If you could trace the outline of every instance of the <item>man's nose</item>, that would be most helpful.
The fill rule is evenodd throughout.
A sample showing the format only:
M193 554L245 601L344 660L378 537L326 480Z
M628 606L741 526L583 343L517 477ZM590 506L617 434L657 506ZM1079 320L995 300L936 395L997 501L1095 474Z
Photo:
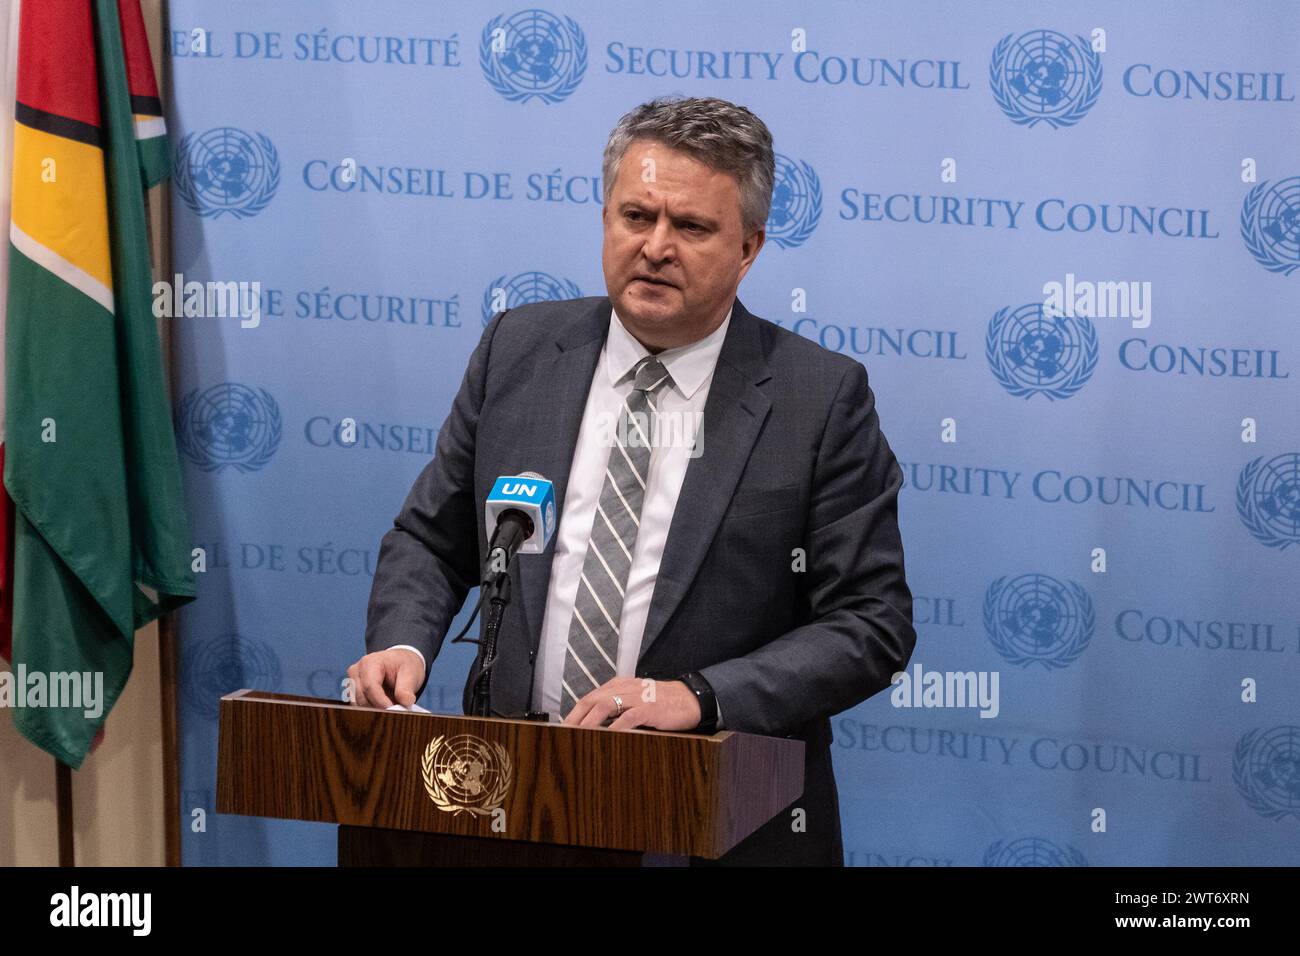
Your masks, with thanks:
M675 234L671 224L667 219L661 217L647 238L643 248L643 252L647 259L656 263L662 263L675 257Z

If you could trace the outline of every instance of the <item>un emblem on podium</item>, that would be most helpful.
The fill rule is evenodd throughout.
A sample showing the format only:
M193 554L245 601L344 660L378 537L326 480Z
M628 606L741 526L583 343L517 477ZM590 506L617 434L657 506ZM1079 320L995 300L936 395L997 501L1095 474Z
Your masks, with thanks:
M509 754L500 743L491 743L475 735L462 734L453 736L437 736L426 748L421 763L424 786L430 798L439 809L457 815L465 813L486 817L500 807L510 787L513 770Z

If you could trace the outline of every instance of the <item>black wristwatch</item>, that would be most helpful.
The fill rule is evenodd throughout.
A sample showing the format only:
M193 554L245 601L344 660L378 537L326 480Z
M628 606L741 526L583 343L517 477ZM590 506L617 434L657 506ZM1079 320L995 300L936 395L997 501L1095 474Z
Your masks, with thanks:
M699 733L712 734L716 731L718 715L716 697L710 684L699 674L695 672L688 672L678 678L696 695L701 713L701 721L694 730Z

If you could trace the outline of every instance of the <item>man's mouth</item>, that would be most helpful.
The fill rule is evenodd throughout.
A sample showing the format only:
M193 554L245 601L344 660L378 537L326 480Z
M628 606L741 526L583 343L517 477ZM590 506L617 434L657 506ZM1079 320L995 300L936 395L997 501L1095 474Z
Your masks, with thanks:
M645 276L637 276L633 281L640 281L656 285L664 286L672 288L677 288L674 284L663 279Z

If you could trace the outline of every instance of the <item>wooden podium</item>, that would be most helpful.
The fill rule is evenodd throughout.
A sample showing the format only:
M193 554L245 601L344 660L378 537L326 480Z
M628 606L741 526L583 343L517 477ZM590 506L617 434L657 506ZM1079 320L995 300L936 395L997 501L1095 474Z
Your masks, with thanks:
M716 859L797 799L803 790L804 742L721 730L712 736L644 730L581 729L533 721L437 715L359 707L327 700L243 689L220 700L217 809L221 813L338 823L339 866L595 865L600 866L686 865L689 855Z

